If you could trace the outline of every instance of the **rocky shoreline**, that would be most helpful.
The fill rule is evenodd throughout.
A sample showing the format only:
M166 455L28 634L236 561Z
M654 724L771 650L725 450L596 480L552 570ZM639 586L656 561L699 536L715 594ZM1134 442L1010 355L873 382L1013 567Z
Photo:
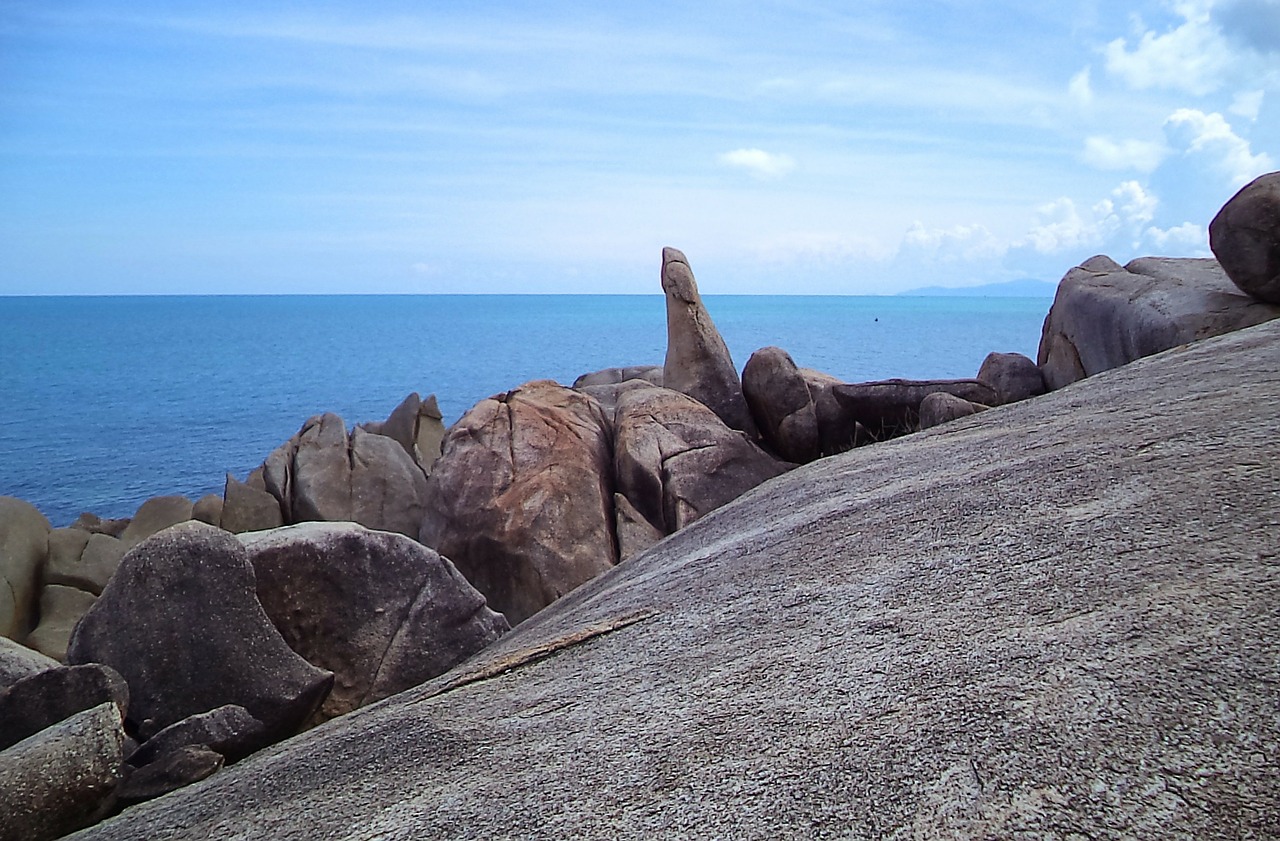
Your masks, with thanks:
M668 352L664 365L613 369L582 376L572 387L539 380L481 402L446 431L433 399L411 395L383 422L348 428L335 414L312 418L242 482L229 475L223 497L150 499L128 522L83 518L68 529L53 529L38 511L17 499L0 498L0 568L8 585L0 611L0 801L11 816L0 838L53 838L203 778L222 778L221 768L286 739L271 755L286 756L298 733L414 687L448 679L460 662L502 663L503 635L526 641L540 633L548 605L564 618L586 582L636 569L629 559L690 564L672 553L694 538L668 539L754 489L790 487L814 474L794 467L893 439L980 412L998 430L1015 415L987 410L1020 402L1191 342L1249 328L1280 316L1280 173L1252 183L1228 203L1210 227L1217 260L1143 258L1123 267L1099 256L1066 274L1045 324L1038 360L995 352L971 380L846 383L799 366L780 348L761 348L739 373L700 299L688 260L677 249L664 249L660 274L668 308ZM645 620L643 611L602 620L609 630ZM355 728L319 727L304 744ZM753 527L785 530L778 513ZM128 826L131 809L109 826ZM579 622L568 635L593 633Z

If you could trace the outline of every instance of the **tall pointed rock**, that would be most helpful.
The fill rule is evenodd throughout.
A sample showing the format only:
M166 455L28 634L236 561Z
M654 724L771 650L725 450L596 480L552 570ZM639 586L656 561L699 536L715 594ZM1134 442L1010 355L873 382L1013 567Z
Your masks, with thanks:
M664 385L687 395L711 409L728 426L754 438L759 435L744 398L740 379L727 347L701 300L693 273L684 254L676 248L663 248L661 283L666 296L668 344L663 373Z

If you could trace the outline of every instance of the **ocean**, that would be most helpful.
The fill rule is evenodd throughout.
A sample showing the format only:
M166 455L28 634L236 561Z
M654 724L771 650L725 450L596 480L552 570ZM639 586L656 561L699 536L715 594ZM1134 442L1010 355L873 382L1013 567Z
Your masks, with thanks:
M448 425L479 400L541 377L569 384L581 373L613 366L662 363L666 347L664 296L503 296L290 296L0 297L0 493L33 502L56 526L67 525L85 510L106 518L130 516L142 501L156 495L220 493L227 471L242 478L315 413L334 411L348 423L383 419L409 392L435 393ZM772 344L788 350L799 366L820 369L850 382L889 378L972 377L989 351L1018 351L1034 358L1049 298L910 297L708 296L705 301L740 370L754 350Z

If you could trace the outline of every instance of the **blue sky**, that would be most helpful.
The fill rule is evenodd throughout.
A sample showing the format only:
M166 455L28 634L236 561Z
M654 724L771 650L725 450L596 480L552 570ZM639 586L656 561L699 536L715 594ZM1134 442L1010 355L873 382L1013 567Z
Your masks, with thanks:
M923 285L958 286L1028 277L1054 280L1090 255L1206 255L1206 225L1223 202L1250 178L1280 166L1280 0L1196 0L1136 3L917 2L485 3L308 3L0 2L0 294L46 293L656 292L661 246L684 249L705 293L888 293Z

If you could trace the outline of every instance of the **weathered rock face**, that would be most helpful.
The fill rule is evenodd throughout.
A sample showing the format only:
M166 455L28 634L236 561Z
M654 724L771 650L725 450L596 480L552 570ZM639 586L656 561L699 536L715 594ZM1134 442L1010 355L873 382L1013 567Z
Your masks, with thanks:
M360 425L369 432L392 438L404 448L407 454L429 474L435 461L439 457L445 432L442 415L435 395L431 394L424 400L415 392L409 395L392 412L386 421L368 423Z
M60 665L57 661L28 647L17 643L5 637L0 637L0 690L3 690L22 679L46 670L56 668Z
M167 530L132 548L97 602L82 618L71 638L67 656L71 663L103 662L124 675L132 694L128 719L131 730L144 740L175 721L227 704L241 704L266 725L275 739L293 734L320 704L332 684L332 674L315 668L289 649L257 602L253 569L244 548L232 535L203 523L191 522Z
M309 419L297 434L271 454L264 465L265 488L279 500L285 522L326 521L353 521L370 528L415 536L422 518L426 473L394 439L356 428L349 438L341 417L328 413Z
M920 426L921 403L929 394L946 393L972 403L988 406L995 404L998 400L995 390L978 380L928 380L920 381L893 379L882 381L832 386L832 391L840 405L865 433L871 441L880 441L916 431Z
M97 596L78 588L55 584L49 584L42 589L40 599L40 624L25 640L26 645L58 661L66 661L70 637L81 617L94 605Z
M152 498L144 502L137 510L127 526L120 535L120 539L126 548L136 545L145 539L169 527L192 519L194 507L193 502L184 496L172 495Z
M129 774L117 791L117 798L120 806L129 806L155 798L207 778L224 766L224 756L204 746L184 746Z
M90 534L79 529L68 528L51 530L49 537L49 557L44 571L43 580L45 584L57 584L80 589L96 596L100 593L113 574L128 547L123 541L105 534Z
M85 665L47 669L26 677L0 692L0 751L5 749L75 714L107 702L115 703L123 716L128 709L129 691L123 679L115 670L101 664Z
M841 382L837 378L812 370L798 368L788 353L778 347L766 347L755 352L744 367L742 382L743 392L765 443L782 458L795 463L804 463L851 448L857 438L854 423L841 408L832 391Z
M31 630L34 623L41 571L48 549L49 522L33 505L12 497L0 496L0 636L21 641Z
M225 705L215 709L188 717L161 730L137 748L126 760L137 768L156 761L166 755L194 745L215 751L230 762L237 761L266 745L269 738L265 725L239 705Z
M1173 347L1251 326L1280 316L1280 306L1260 302L1238 292L1214 259L1141 258L1122 267L1105 257L1095 257L1071 271L1060 282L1055 300L1044 324L1037 360L1050 390Z
M209 494L194 502L191 518L217 527L220 523L224 499L216 494Z
M741 382L727 347L702 302L693 274L683 253L673 248L663 248L662 286L666 295L668 333L666 358L663 368L663 385L687 395L707 406L730 427L756 437L757 431L743 395Z
M989 406L968 401L945 392L936 392L925 396L919 406L919 429L924 430L959 418L966 417L987 410Z
M659 386L663 385L663 366L651 365L639 365L608 368L580 375L574 382L572 388L579 389L592 386L612 385L636 379L643 380Z
M1280 559L1274 539L1280 446L1273 421L1280 398L1280 321L1135 363L1060 392L973 418L943 434L916 436L809 464L746 496L573 593L450 674L226 769L205 783L128 812L86 833L85 840L212 835L231 826L242 839L309 839L346 825L393 837L474 836L616 838L620 827L667 837L968 838L1079 837L1222 841L1280 835L1280 795L1273 758L1280 747L1274 688L1280 681Z
M350 523L310 523L242 536L256 574L258 597L266 612L291 648L312 664L335 673L334 688L316 714L316 722L336 717L437 676L498 638L509 627L504 617L487 608L484 597L460 575L451 563L432 550L400 534L371 531Z
M1034 361L1024 355L1016 353L990 353L984 360L977 375L978 380L992 388L996 394L998 403L1003 404L1018 402L1046 393L1043 375Z
M232 474L227 473L224 487L224 501L219 523L221 528L235 534L276 528L284 525L280 501L264 489L237 480Z
M616 563L617 551L612 512L611 452L608 425L599 404L590 397L549 381L533 381L515 390L480 402L453 426L445 440L444 452L428 482L420 540L451 560L463 574L513 626Z
M0 753L0 814L5 818L0 824L0 841L43 841L60 837L97 821L111 810L115 802L115 790L122 777L122 747L124 738L120 711L114 703L108 702L77 714L5 750Z
M761 483L786 471L792 466L774 459L737 431L730 429L702 403L670 389L651 386L628 390L619 397L614 419L615 439L614 467L618 490L630 503L633 511L623 510L619 515L633 525L637 513L659 534L671 534Z
M1259 177L1243 188L1223 206L1209 226L1210 247L1230 280L1247 295L1272 304L1280 304L1280 172L1274 172Z

